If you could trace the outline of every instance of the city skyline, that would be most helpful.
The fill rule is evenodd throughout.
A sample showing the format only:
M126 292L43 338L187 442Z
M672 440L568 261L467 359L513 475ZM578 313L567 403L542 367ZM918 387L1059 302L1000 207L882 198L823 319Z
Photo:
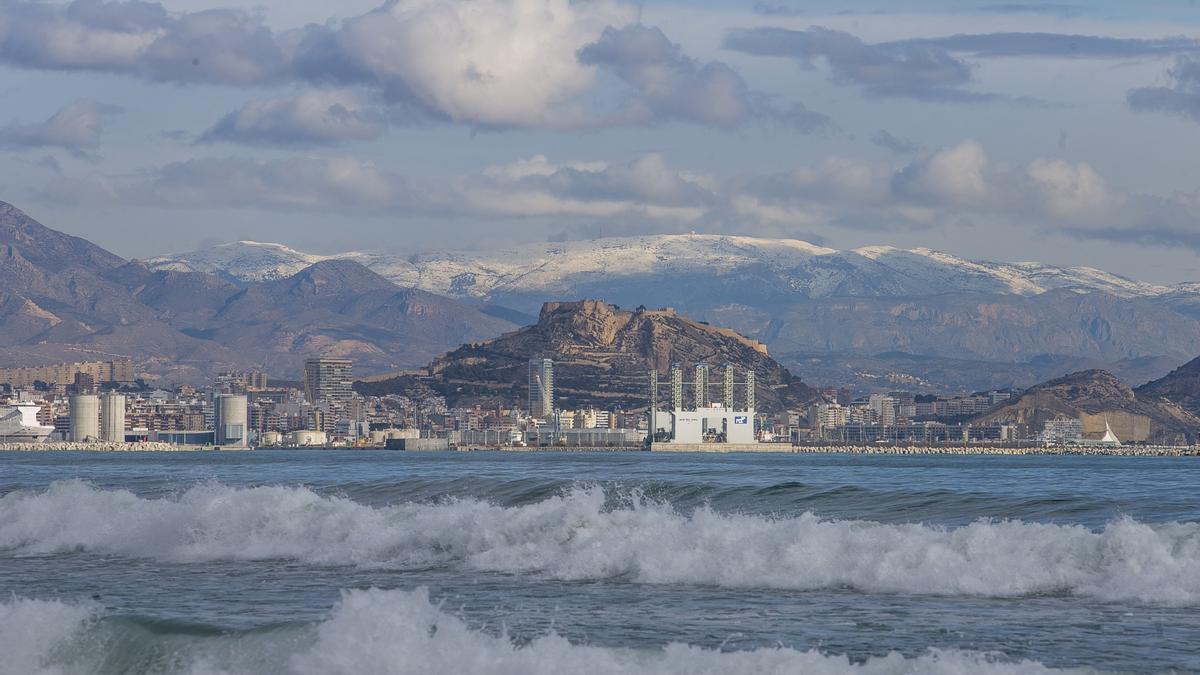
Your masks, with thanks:
M8 104L0 124L0 186L7 200L130 258L240 239L275 241L322 253L359 249L417 252L569 238L692 231L795 238L841 249L870 245L937 248L970 258L1090 266L1161 284L1195 279L1199 206L1189 164L1197 149L1195 87L1198 12L1187 2L1058 4L744 2L461 2L341 3L334 14L319 3L203 3L180 0L163 3L5 3L0 6L0 86Z

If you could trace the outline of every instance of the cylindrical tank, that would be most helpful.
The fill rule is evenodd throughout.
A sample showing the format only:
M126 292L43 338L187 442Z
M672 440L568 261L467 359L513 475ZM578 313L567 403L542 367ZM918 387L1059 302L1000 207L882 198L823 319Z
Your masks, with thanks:
M263 433L260 440L260 444L264 446L279 446L283 444L284 436L279 432L274 431Z
M93 441L100 438L99 412L99 398L93 394L83 394L70 397L69 426L71 440L76 442Z
M327 444L328 438L325 432L309 430L302 430L300 431L294 431L288 434L288 444L294 447L306 447L323 446Z
M216 445L223 446L243 447L247 444L248 414L247 398L242 395L223 394L216 397L215 405L215 419L216 423L215 438Z
M105 441L121 443L125 442L126 422L126 400L124 395L109 393L102 396L100 400L100 438Z

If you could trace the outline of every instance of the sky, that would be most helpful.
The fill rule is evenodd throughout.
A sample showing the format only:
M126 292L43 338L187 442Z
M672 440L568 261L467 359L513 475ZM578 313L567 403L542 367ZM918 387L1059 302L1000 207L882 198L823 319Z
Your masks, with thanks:
M800 239L840 249L874 245L931 248L970 258L1090 266L1157 283L1200 282L1200 7L1191 1L1095 2L702 0L691 2L596 0L261 0L245 4L192 0L39 2L0 0L0 196L56 229L83 236L125 257L145 257L235 240L272 241L319 253L372 249L412 253L624 235L697 232Z

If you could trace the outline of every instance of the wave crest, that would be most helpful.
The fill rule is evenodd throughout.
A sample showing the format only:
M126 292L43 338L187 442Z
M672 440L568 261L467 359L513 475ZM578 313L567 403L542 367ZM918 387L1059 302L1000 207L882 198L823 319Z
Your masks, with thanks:
M980 521L956 528L821 519L811 514L785 518L720 513L703 507L685 515L667 504L647 502L632 494L614 508L599 487L579 487L534 504L506 507L470 499L371 507L344 498L323 496L303 487L235 488L213 483L197 485L170 499L144 499L124 490L102 490L78 481L64 481L39 492L15 492L0 498L0 556L82 551L175 562L289 559L311 564L396 567L456 566L479 571L538 574L567 581L622 577L649 584L686 584L802 590L845 588L876 592L1003 597L1066 593L1103 600L1189 606L1200 602L1200 523L1149 525L1129 519L1115 520L1097 532L1084 527L1009 521Z
M0 605L0 648L6 654L0 672L45 675L68 673L140 672L238 675L242 673L286 673L295 675L469 673L485 675L533 675L578 672L602 675L663 675L753 673L764 675L804 672L812 674L885 675L896 673L1023 675L1058 672L1033 661L1008 661L997 655L957 651L935 651L908 659L897 652L856 664L845 656L783 648L736 652L722 652L676 643L654 651L577 645L553 633L517 647L509 638L479 631L431 602L425 588L412 591L359 590L345 592L328 619L314 626L278 628L230 634L184 635L142 630L121 619L88 620L93 610L54 602L22 600ZM22 619L23 627L9 619Z

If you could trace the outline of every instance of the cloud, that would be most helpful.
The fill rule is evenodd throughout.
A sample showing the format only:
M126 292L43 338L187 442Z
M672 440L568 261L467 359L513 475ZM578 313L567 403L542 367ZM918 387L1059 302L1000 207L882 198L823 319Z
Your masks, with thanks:
M346 21L331 40L343 63L377 85L393 100L412 99L454 121L497 127L546 126L560 128L586 124L586 112L575 100L595 84L595 69L578 62L577 51L599 38L606 27L628 25L637 20L638 12L634 5L607 0L579 3L562 0L486 0L466 1L415 0L389 3L371 13Z
M662 155L651 153L624 164L600 162L553 162L540 155L452 179L419 184L372 164L349 157L298 156L274 160L256 160L234 157L199 159L165 164L134 178L56 178L42 192L43 198L71 204L118 201L128 205L192 209L245 208L280 211L309 210L400 217L418 214L448 218L487 216L511 219L548 218L583 220L589 224L610 219L681 223L696 222L720 206L719 186L713 179L670 167Z
M721 61L700 62L685 55L679 45L672 43L660 29L638 25L621 28L606 28L599 40L580 49L579 59L583 64L599 66L610 70L634 91L616 117L623 122L642 124L658 121L684 121L731 129L753 119L774 119L787 122L802 130L813 131L828 127L829 118L801 107L784 110L776 108L762 95L752 91L742 77Z
M0 5L0 61L18 67L58 70L90 70L132 75L151 80L185 83L215 83L245 86L281 81L285 76L288 64L283 49L260 17L236 10L211 10L179 15L170 14L159 4L136 1L76 0L65 6L15 1Z
M981 205L992 198L991 186L986 173L989 169L989 160L982 145L975 141L965 141L957 145L941 149L929 156L916 160L895 175L892 188L899 194L921 202L948 203L970 205Z
M1148 39L1035 32L1005 32L980 34L961 34L935 38L919 38L878 44L883 49L903 48L909 46L923 46L940 49L953 53L969 54L976 57L1038 57L1115 59L1149 57L1200 51L1200 41L1184 37L1172 37L1157 39Z
M921 147L917 143L908 139L897 137L887 130L881 129L873 134L870 138L871 143L877 146L888 150L896 154L912 154L918 151Z
M832 81L838 84L860 86L868 96L969 103L1003 100L1018 102L1033 102L1027 98L1016 98L966 89L973 82L973 66L958 56L965 54L976 58L1025 57L1117 59L1161 56L1174 54L1200 52L1200 40L1184 37L1150 39L1026 32L966 34L875 43L867 43L852 34L814 25L806 30L766 27L730 30L726 35L725 48L753 55L792 58L811 68L820 60L827 64Z
M225 141L253 145L322 145L354 140L365 140L379 137L386 132L386 124L382 113L364 105L360 97L349 92L332 90L308 90L294 97L258 100L251 102L228 114L200 136L200 142Z
M824 128L829 120L797 104L776 107L765 95L752 90L728 64L693 60L656 28L639 25L640 5L624 0L389 0L375 10L345 20L280 32L270 30L259 15L236 10L209 10L187 13L168 13L160 4L133 0L77 0L65 5L10 0L0 3L0 63L21 68L100 71L177 84L209 83L241 87L265 87L289 83L332 89L354 88L386 102L389 117L437 119L485 128L574 129L677 121L728 128L754 120L782 121L807 132ZM290 113L287 102L252 103L210 131L248 140L295 136L320 142L329 132L338 139L347 126L329 117L312 128L311 111ZM271 128L237 137L238 123L248 117ZM611 107L613 81L628 89L618 110ZM301 127L294 136L282 127Z
M715 183L712 179L671 168L661 154L650 153L627 164L612 165L602 162L584 163L580 162L554 163L542 155L510 164L490 167L477 175L459 179L454 186L455 199L478 213L519 217L542 216L610 217L635 216L656 220L693 221L701 219L719 200Z
M984 12L1003 14L1023 14L1050 15L1060 17L1075 17L1087 12L1088 8L1081 5L1054 3L999 3L981 6L979 9Z
M939 47L917 43L885 45L871 45L846 32L815 26L802 31L771 27L732 30L726 35L725 48L753 55L794 58L810 68L819 60L828 64L831 78L835 83L861 86L868 95L879 97L901 97L940 101L969 102L997 99L997 95L972 92L961 88L973 81L971 67Z
M119 107L98 103L94 101L80 100L67 105L43 122L23 124L16 123L0 129L0 147L18 148L60 147L75 151L94 149L100 145L105 118L121 111Z
M1129 92L1127 97L1128 103L1133 110L1140 112L1163 112L1177 115L1200 122L1200 58L1192 57L1180 57L1168 71L1167 75L1170 82L1167 86L1138 88Z
M1076 232L1120 224L1123 217L1140 217L1130 206L1137 198L1114 191L1090 165L1056 158L1040 158L1014 168L992 159L980 143L969 140L934 151L901 166L835 157L782 174L745 180L735 188L734 204L752 204L757 215L776 219L801 215L805 226L821 223L849 227L880 228L898 226L916 228L982 218L1034 225L1049 230L1069 230Z
M1187 246L1200 251L1200 192L1160 196L1126 193L1112 187L1090 164L1045 156L1015 166L994 159L978 141L966 140L900 163L829 157L779 173L716 178L674 166L662 153L648 153L626 162L558 161L539 155L447 179L405 177L371 163L348 157L294 156L270 161L233 157L200 159L170 163L139 174L115 176L54 177L42 192L44 199L75 204L103 203L183 209L240 208L282 212L311 211L439 222L544 223L558 231L625 233L699 230L806 237L850 228L864 230L955 228L965 223L1067 234L1074 237L1159 246Z
M416 198L405 180L370 163L347 157L326 158L303 156L276 160L255 160L240 158L205 158L173 163L160 167L134 183L126 184L114 190L126 203L182 208L256 208L290 210L331 210L361 212L375 212L391 210L413 202Z

